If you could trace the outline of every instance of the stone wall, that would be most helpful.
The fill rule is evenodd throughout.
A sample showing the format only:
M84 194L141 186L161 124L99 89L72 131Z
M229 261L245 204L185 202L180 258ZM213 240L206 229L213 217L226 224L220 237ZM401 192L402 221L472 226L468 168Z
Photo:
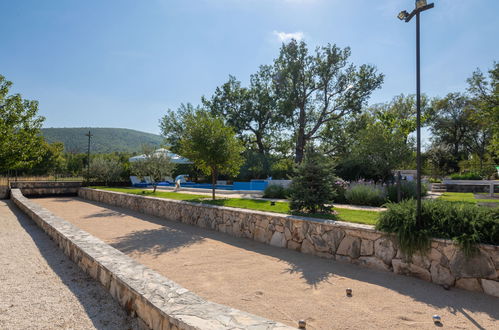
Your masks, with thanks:
M32 201L24 197L19 189L12 189L11 196L16 205L36 222L44 231L48 233L67 255L83 270L101 283L124 308L127 312L139 317L147 328L176 330L183 329L248 329L275 330L294 329L285 325L225 306L207 301L132 259L84 231L55 216Z
M9 188L6 186L1 186L0 184L0 199L8 199L9 197Z
M264 243L322 257L415 277L444 286L455 286L469 290L485 292L499 297L499 246L481 245L479 254L470 259L466 258L460 250L451 241L434 239L431 244L431 249L425 256L415 255L409 258L402 253L394 237L375 230L372 226L328 220L292 216L281 214L208 205L92 189L81 188L78 195L83 198L129 209L173 221L177 221L226 233L238 237L245 237Z
M10 181L10 189L20 189L24 196L63 195L69 195L73 194L76 195L79 189L82 185L82 182L78 181Z

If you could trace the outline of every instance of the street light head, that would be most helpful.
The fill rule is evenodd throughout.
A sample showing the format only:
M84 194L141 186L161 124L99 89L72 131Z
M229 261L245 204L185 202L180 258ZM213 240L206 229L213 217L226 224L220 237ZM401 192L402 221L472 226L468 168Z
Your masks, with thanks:
M409 13L408 12L404 10L405 11L401 11L397 16L400 20L405 20L409 15Z
M416 9L419 9L427 5L427 0L417 0L416 3Z

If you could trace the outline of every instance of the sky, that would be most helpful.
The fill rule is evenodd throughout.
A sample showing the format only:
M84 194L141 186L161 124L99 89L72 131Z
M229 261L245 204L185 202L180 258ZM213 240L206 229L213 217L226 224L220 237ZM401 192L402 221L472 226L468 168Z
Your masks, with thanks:
M311 49L329 43L352 48L351 60L355 65L372 64L386 76L383 86L372 94L370 104L390 101L395 95L415 93L415 22L403 23L395 17L403 9L410 11L415 7L413 0L233 0L49 0L0 0L0 74L14 83L12 92L21 93L25 98L39 100L39 113L46 117L44 127L115 127L128 128L159 134L158 122L168 108L175 109L182 103L198 104L202 95L208 96L232 74L245 84L261 64L270 64L278 54L281 44L292 38L304 40ZM467 79L477 67L486 72L499 58L499 0L434 0L435 8L423 13L421 19L422 92L430 96L443 96L450 92L465 91Z

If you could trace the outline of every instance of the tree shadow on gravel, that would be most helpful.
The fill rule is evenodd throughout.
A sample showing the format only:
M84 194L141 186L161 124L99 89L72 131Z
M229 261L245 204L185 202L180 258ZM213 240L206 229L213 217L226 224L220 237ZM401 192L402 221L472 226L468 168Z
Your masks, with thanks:
M161 228L136 231L130 234L116 238L110 245L122 252L126 254L133 253L133 252L146 253L156 256L171 251L177 251L181 249L204 240L205 238L199 235L193 235L185 231L168 226L164 226L164 219L158 224L162 225ZM147 220L151 222L153 220Z
M103 211L101 212L92 214L85 217L86 219L95 218L99 218L112 217L110 216L117 217L123 217L127 216L127 215L121 212L115 211Z
M129 316L127 316L125 312L101 284L85 273L65 255L55 242L26 215L20 210L16 206L13 202L7 201L8 207L12 213L16 216L21 226L31 238L45 260L64 285L69 289L78 300L96 329L138 329L137 320ZM123 319L118 322L115 320L110 320L109 313L118 313L122 312ZM60 317L64 320L64 315ZM37 299L34 295L33 299Z

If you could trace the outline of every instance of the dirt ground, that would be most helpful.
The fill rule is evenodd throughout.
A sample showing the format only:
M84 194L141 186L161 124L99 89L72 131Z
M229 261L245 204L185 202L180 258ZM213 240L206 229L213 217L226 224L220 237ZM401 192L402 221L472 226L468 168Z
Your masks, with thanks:
M79 269L35 223L26 216L10 201L0 201L0 329L138 329L137 320L128 318L125 312L103 287Z
M43 198L34 201L102 240L206 299L291 325L296 326L299 319L307 320L308 329L375 329L436 328L431 316L438 313L442 318L443 327L457 329L499 329L499 299L488 295L456 289L447 291L438 286L418 279L382 272L302 254L294 251L273 247L246 239L234 238L224 234L141 214L123 209L74 198ZM345 288L353 288L353 297L345 297Z

